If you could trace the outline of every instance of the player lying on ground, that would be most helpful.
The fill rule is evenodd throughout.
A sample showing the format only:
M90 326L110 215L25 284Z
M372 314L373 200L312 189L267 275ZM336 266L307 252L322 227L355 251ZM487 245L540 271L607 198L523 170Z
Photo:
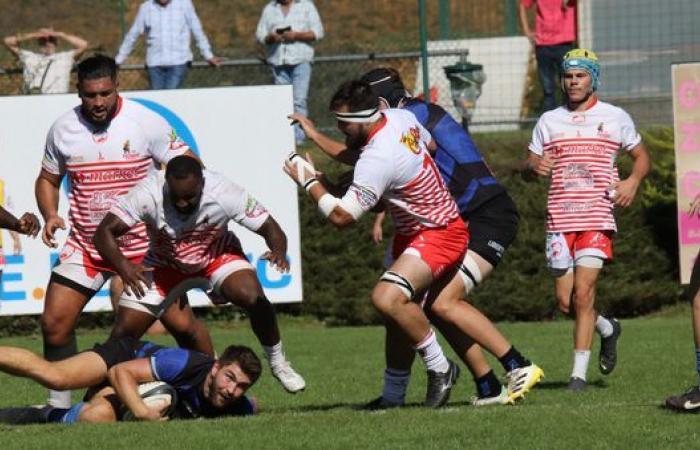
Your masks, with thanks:
M361 77L378 97L380 109L399 108L412 112L416 118L431 134L436 146L433 156L441 176L458 206L461 216L468 225L470 235L468 248L459 269L459 276L453 280L458 294L465 300L472 289L482 282L498 264L517 233L518 215L516 207L503 186L499 184L488 168L468 133L440 106L409 97L398 72L389 68L377 68ZM541 379L541 370L521 355L499 331L490 320L470 304L466 304L463 318L467 324L461 329L442 320L429 309L426 314L442 333L473 374L478 396L472 401L476 405L508 403L520 397ZM384 378L382 396L367 405L371 408L385 408L403 404L410 376L410 370L415 355L396 328L387 326L386 359L387 367ZM308 118L294 113L290 118L298 121L307 134L326 154L343 163L354 165L359 157L359 150L333 140L319 131ZM475 340L479 342L501 362L507 374L508 388L503 388Z
M155 381L163 381L176 389L178 401L173 417L180 418L210 417L253 414L256 410L255 402L244 395L260 376L261 366L259 359L250 348L234 345L226 348L218 359L192 350L165 347L148 342L142 342L129 337L110 340L62 361L50 362L30 351L14 347L0 347L0 371L17 376L29 378L50 389L62 390L90 388L85 400L68 408L45 407L41 408L11 408L0 410L0 421L12 423L75 422L111 422L121 419L127 408L136 419L152 421L164 420L161 410L149 408L138 393L138 384Z
M551 178L547 204L546 258L548 266L555 278L555 293L560 311L575 318L573 366L568 387L571 391L579 391L585 388L594 330L601 335L599 369L604 376L612 372L617 362L617 341L622 329L617 320L605 317L596 311L595 302L597 279L605 263L613 258L613 237L617 230L613 207L628 207L634 199L640 184L650 169L650 158L630 116L622 109L599 100L596 93L600 71L596 55L589 50L575 49L567 53L562 64L562 87L566 99L564 105L543 114L535 126L529 148L529 164L539 176ZM618 155L622 152L633 158L632 172L626 179L620 180L617 168Z
M283 272L288 271L286 235L268 211L242 188L219 174L203 169L197 160L183 155L169 161L164 172L155 173L141 182L115 204L98 227L95 236L95 245L101 256L116 269L124 284L124 292L119 303L119 312L145 331L168 306L165 300L178 284L203 277L210 283L215 295L214 300L217 304L232 303L245 309L250 318L253 330L263 347L273 374L287 391L294 393L306 388L304 379L292 369L283 352L281 339L274 309L264 293L253 267L247 259L236 235L228 229L228 224L233 221L264 238L270 250L261 257ZM118 245L118 238L136 224L145 223L150 245L143 264L136 264L126 258Z

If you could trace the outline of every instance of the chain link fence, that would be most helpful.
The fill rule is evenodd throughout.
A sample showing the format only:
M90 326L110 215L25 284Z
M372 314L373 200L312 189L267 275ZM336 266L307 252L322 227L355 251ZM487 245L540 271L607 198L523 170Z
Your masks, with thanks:
M670 62L700 60L700 28L693 23L700 14L700 0L615 0L581 0L578 7L579 43L598 52L602 68L601 97L629 109L637 122L671 124ZM532 47L520 30L517 0L427 0L427 24L430 54L430 95L455 114L443 68L464 59L482 65L486 78L472 121L476 131L527 126L541 113L541 94ZM326 30L326 37L317 44L309 101L310 114L322 127L332 126L332 119L327 112L328 100L339 83L380 65L393 66L400 71L408 87L420 94L422 83L419 59L419 27L418 0L374 0L371 4L346 0L315 0ZM271 69L262 62L263 50L254 40L254 31L265 0L194 0L195 6L216 54L226 58L226 64L216 69L195 61L183 87L237 86L272 83ZM91 50L114 55L142 0L22 0L0 0L4 13L0 18L0 28L9 35L48 26L82 36L91 43ZM121 73L121 90L148 89L148 79L143 67L144 49L142 39ZM22 70L9 51L1 51L0 59L0 95L18 95L22 93ZM529 10L530 20L534 25L533 10Z

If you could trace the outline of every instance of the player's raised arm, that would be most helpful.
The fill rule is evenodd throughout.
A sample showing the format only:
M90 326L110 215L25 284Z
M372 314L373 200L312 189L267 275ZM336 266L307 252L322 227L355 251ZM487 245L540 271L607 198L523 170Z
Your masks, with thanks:
M343 143L335 140L318 130L310 119L304 115L299 113L293 113L287 117L292 120L292 124L299 123L306 136L315 143L320 150L335 160L344 164L354 166L359 156L359 151L350 149Z
M352 186L342 199L334 196L316 179L316 171L309 156L304 160L299 154L294 154L286 160L283 168L286 174L300 186L304 188L309 195L316 203L320 211L332 224L341 229L353 224L368 210L376 204L379 197L372 193L363 191L361 186ZM362 191L353 193L352 189Z
M135 417L141 420L157 421L163 419L161 411L149 408L138 393L138 384L148 382L155 381L151 365L150 358L140 358L120 363L112 367L108 372L108 378L110 383L125 406L133 413Z

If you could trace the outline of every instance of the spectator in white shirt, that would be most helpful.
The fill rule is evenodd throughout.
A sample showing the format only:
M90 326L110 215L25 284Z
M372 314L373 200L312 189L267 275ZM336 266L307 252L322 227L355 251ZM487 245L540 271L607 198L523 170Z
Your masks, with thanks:
M279 85L286 84L292 84L293 90L294 112L307 116L307 99L311 73L311 64L314 56L313 41L320 40L324 35L324 29L319 15L312 1L308 0L271 0L264 8L256 30L256 39L267 47L267 62L272 66L274 83ZM303 142L305 136L303 131L297 123L295 127L295 136L297 144Z
M211 66L219 66L222 59L214 55L191 0L147 0L141 4L134 23L125 37L115 58L117 64L122 65L131 52L140 35L146 34L146 64L152 89L175 89L181 86L193 57L190 45L193 34L201 54Z
M67 93L69 89L70 79L70 73L74 62L88 47L88 42L80 37L48 28L43 28L34 32L4 37L4 45L21 61L23 68L23 91L28 94ZM36 52L20 48L20 43L33 39L37 40L40 52ZM66 41L74 49L57 52L59 39Z

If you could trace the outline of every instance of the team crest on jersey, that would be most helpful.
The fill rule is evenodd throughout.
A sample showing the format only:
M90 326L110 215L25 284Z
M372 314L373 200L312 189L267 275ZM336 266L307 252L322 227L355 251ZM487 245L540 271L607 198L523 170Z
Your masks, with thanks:
M249 196L246 202L245 215L249 218L256 218L261 216L267 212L264 206L263 206L253 197Z
M92 134L92 138L95 143L100 144L105 143L108 139L108 132L105 130L99 130Z
M407 133L402 134L400 142L408 148L412 153L417 154L420 152L419 142L420 134L420 130L416 127L411 127Z
M169 142L168 146L169 150L177 150L181 148L186 146L186 145L180 138L175 129L171 129L171 131L169 135Z
M130 159L139 158L139 155L134 152L131 151L130 145L130 141L128 139L124 142L123 147L123 158L126 159Z
M604 126L604 122L600 122L597 128L597 135L604 138L608 138L610 137L610 133L605 130Z

